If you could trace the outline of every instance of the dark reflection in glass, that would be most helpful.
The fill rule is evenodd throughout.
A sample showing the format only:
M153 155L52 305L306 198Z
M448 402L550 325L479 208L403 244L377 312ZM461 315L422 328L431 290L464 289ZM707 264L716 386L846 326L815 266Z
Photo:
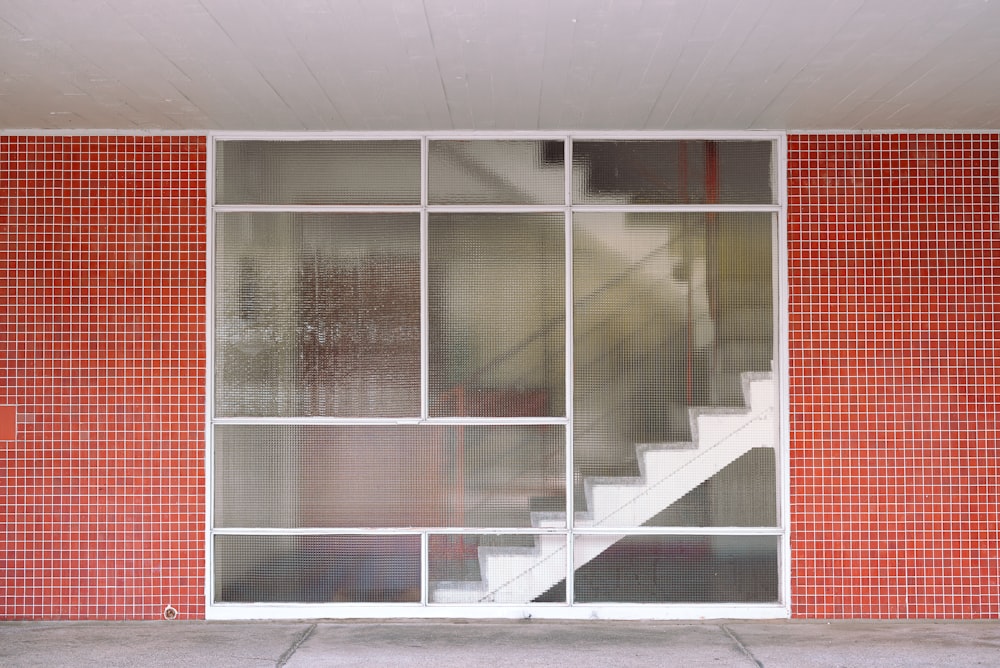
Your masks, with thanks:
M420 537L415 535L373 536L326 535L322 536L246 536L224 535L215 537L214 549L215 569L215 601L221 603L304 603L349 602L384 603L420 601Z
M773 145L768 141L725 140L665 140L661 141L578 141L573 144L574 180L574 204L773 204L777 200L774 192Z

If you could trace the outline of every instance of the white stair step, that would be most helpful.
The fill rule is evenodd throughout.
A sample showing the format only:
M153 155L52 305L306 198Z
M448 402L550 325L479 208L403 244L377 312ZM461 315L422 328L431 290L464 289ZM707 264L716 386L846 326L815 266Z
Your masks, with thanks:
M744 427L752 413L745 409L735 408L727 410L717 410L709 412L697 409L692 409L691 421L692 425L692 441L697 444L697 450L702 450L716 446L721 442L734 436Z
M451 604L465 604L478 602L487 596L486 585L481 581L443 581L436 584L431 591L430 601L434 603Z
M566 528L567 517L565 512L555 511L532 511L530 514L531 522L531 526L535 528Z
M554 529L566 528L566 513L559 511L535 511L531 513L532 527L537 528L556 528ZM574 526L577 528L585 528L593 525L593 518L590 512L584 511L580 511L575 514Z
M744 374L744 395L747 405L755 412L762 412L774 409L776 400L774 383L769 372L759 374Z
M535 547L506 548L498 547L480 547L479 556L481 573L488 592L487 602L524 602L526 596L530 594L529 601L566 577L567 541L565 534L542 534L535 537Z

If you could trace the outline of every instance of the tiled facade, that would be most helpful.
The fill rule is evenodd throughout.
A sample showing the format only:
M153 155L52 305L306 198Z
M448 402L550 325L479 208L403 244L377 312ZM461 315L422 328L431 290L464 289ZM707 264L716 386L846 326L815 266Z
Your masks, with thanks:
M996 345L1000 340L996 310L1000 303L1000 167L997 135L909 135L808 135L788 137L788 198L791 465L792 614L798 617L944 617L961 618L996 617L1000 612L1000 498Z
M792 615L799 617L995 617L1000 615L1000 504L996 417L995 307L1000 283L1000 160L997 135L793 135L788 138L788 222L792 557ZM2 619L157 619L170 604L186 619L204 616L204 420L206 309L206 139L202 136L0 136L1 359L6 381L0 403L4 482Z
M0 619L74 618L131 619L156 618L171 604L183 619L204 616L204 436L206 255L205 194L206 137L129 136L15 137L0 137L0 336L5 384L0 404L16 407L16 439L3 441L3 541Z

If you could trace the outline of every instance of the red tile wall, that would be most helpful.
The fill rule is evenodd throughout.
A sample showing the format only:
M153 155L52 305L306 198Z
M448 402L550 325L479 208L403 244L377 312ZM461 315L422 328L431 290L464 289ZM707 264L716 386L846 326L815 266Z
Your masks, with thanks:
M997 135L837 135L791 135L788 140L788 197L792 547L792 611L796 617L994 617L1000 615L1000 489L996 417L995 307L1000 299L1000 161ZM4 452L1 618L143 619L159 617L170 604L186 619L204 616L204 439L206 248L205 137L0 137L0 339L5 380L0 405L16 409L15 439L0 441Z
M997 134L792 135L788 139L788 195L792 560L792 613L798 617L908 618L919 617L979 618L1000 616L1000 457L998 453L996 348L1000 335L1000 165Z
M204 617L204 438L206 247L205 136L0 136L0 358L5 380L0 403L16 408L16 438L3 442L3 538L0 568L0 619L139 619L160 617L168 604L179 610L179 618Z

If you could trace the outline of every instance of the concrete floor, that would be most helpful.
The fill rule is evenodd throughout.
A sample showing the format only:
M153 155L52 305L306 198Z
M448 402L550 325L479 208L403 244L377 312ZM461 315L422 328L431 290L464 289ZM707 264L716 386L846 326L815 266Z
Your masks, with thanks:
M0 665L9 668L35 666L55 667L194 666L226 667L387 666L429 666L434 668L513 665L519 668L562 666L577 668L619 666L652 666L777 668L928 667L1000 666L1000 623L993 621L739 621L687 623L675 622L566 622L532 621L378 621L222 622L188 621L132 622L0 622Z

